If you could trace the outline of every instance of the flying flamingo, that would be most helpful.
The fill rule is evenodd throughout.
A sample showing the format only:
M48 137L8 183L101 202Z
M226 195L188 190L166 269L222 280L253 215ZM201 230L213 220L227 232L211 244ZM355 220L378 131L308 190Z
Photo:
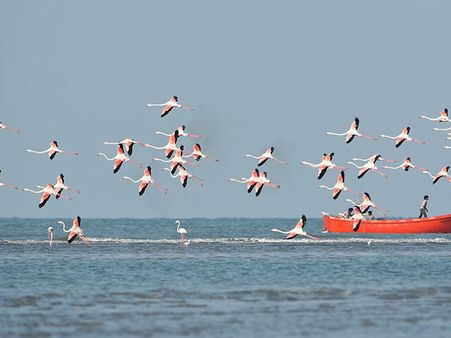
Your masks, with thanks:
M384 214L384 216L387 212L387 210L379 208L379 207L372 202L370 195L366 192L363 195L363 201L359 204L356 203L350 199L346 199L346 201L352 203L353 205L358 207L362 214L364 214L368 211L370 207L372 207L378 210Z
M397 169L402 169L407 172L410 168L419 170L420 171L425 171L428 169L422 168L412 164L411 159L410 157L406 157L408 158L404 159L403 163L398 166L393 167L389 166L383 166L383 168L388 169L396 170Z
M140 167L144 166L140 163L130 159L124 153L123 145L122 144L118 144L117 149L117 154L113 158L109 158L103 153L97 153L98 156L102 156L106 158L109 161L115 161L114 164L113 173L117 173L121 167L124 161L125 162L129 162L139 167Z
M123 140L118 142L108 142L106 141L102 142L102 144L107 145L117 145L121 144L125 146L125 149L129 156L131 156L133 152L133 148L134 144L138 144L143 145L144 143L140 141L136 141L136 140L129 138L127 138Z
M256 192L256 196L257 198L260 194L264 186L266 185L270 187L275 189L279 189L281 185L273 183L267 178L267 172L260 172L259 175L258 179L256 179L256 187L255 185Z
M307 165L314 168L318 168L318 180L322 178L325 174L326 173L328 168L333 169L340 170L344 170L347 168L339 166L331 162L334 156L333 152L329 154L324 153L322 157L322 161L321 162L317 164L313 164L309 162L303 161L300 164Z
M258 162L258 166L262 166L268 159L276 160L275 161L280 163L281 164L285 165L288 163L273 156L274 148L273 146L269 148L262 154L263 155L257 156L247 154L243 156L260 160Z
M208 159L212 161L218 162L219 160L206 155L203 153L202 153L200 144L196 143L193 147L193 152L190 154L186 156L182 156L186 158L193 157L196 161L200 161L201 158L206 159Z
M352 123L348 131L341 133L326 132L326 135L341 136L345 136L346 134L346 143L348 144L353 140L355 136L366 138L372 140L376 140L376 138L363 134L362 134L357 131L359 127L359 119L356 117Z
M42 208L47 202L51 196L52 195L57 195L57 193L54 188L52 184L47 184L46 187L38 186L35 187L42 189L38 191L37 191L30 189L25 188L23 191L32 193L39 194L43 193L40 200L39 204L39 208ZM71 201L71 197L61 196L63 198Z
M163 188L154 181L151 176L151 168L152 167L148 166L144 169L144 173L142 177L136 181L129 177L125 176L122 177L123 179L128 180L134 183L140 183L139 190L138 189L139 196L142 196L144 193L149 184L151 184L157 188L159 190L165 193L167 193L167 189Z
M14 128L11 127L1 122L0 123L0 129L10 130L11 131L16 133L20 133L20 129Z
M398 148L406 141L408 142L412 141L419 144L424 144L427 142L412 138L409 135L410 131L410 127L405 127L399 135L395 136L380 135L380 137L385 138L396 140L395 147Z
M148 147L159 150L165 150L165 155L168 159L169 158L171 157L174 151L178 151L180 150L176 145L177 139L178 141L179 133L177 129L174 133L170 134L168 143L164 146L158 147L160 146L156 146L149 144L144 143L143 146Z
M57 177L57 182L54 186L54 190L56 191L56 198L59 199L63 190L73 191L74 192L80 194L80 190L65 185L64 176L65 175L61 174Z
M30 153L41 154L48 154L50 160L53 160L57 153L62 153L70 155L79 155L79 153L77 152L70 152L59 149L57 141L53 140L54 141L50 142L50 146L48 149L41 151L29 150L31 149L26 149L26 152Z
M371 170L386 178L388 177L387 175L379 170L376 165L375 165L378 160L389 162L395 162L397 161L387 159L383 159L381 155L379 154L374 154L376 155L372 155L369 159L352 158L353 161L367 161L367 163L362 166L359 166L353 162L348 162L346 163L354 165L356 168L360 169L358 175L358 179L362 178L369 170Z
M312 239L319 240L319 238L311 236L304 231L304 227L307 221L306 215L302 215L295 227L289 231L282 231L278 229L271 229L272 232L276 232L284 234L288 234L287 235L286 239L292 239L299 235L300 236L305 236Z
M338 176L336 184L332 187L328 187L323 185L321 185L317 188L322 188L327 189L332 191L332 195L333 199L337 199L341 193L342 191L346 191L353 192L344 184L345 180L345 174L343 170L342 170Z
M256 185L259 178L260 174L258 169L254 169L251 174L251 177L247 179L245 178L238 179L232 178L229 179L230 182L234 182L243 184L246 183L247 185L247 192L250 193L251 193L253 189Z
M173 178L180 177L180 180L183 188L184 187L185 188L187 184L188 178L192 179L196 182L203 186L202 181L204 180L200 178L193 175L187 171L186 170L183 166L184 165L179 164L178 166L178 170L177 174L173 175L170 168L163 168L163 170L168 171L169 171L170 176Z
M18 190L18 188L16 187L3 182L0 182L0 187L4 187L9 189ZM0 171L1 173L1 169Z
M89 245L91 243L90 242L89 238L85 236L82 229L81 228L81 219L78 215L73 221L72 227L71 228L67 230L65 227L65 223L62 221L57 221L57 223L62 225L63 227L63 231L67 233L69 233L68 238L68 242L69 244L73 242L76 238L78 236L85 244Z
M198 135L185 132L186 126L184 125L177 127L177 130L179 134L179 136L183 137L200 138L201 138L201 135ZM159 131L156 131L155 134L167 136L171 136L171 134L164 133Z
M49 228L48 226L48 235L49 247L53 246L52 245L53 239L54 228L50 226Z
M447 122L451 122L451 121L448 115L448 110L446 107L440 114L438 117L434 118L428 117L423 115L419 117L421 118L424 119L432 120L430 121Z
M171 163L170 167L172 175L173 174L174 174L179 164L187 164L193 166L198 167L198 165L189 161L183 159L183 155L184 147L185 146L181 145L179 150L176 151L174 156L172 159L166 160L158 158L153 158L153 160L162 162L167 163Z
M349 219L353 221L353 231L356 232L357 232L360 226L361 222L364 218L364 217L359 207L355 205L354 210L354 215Z
M175 222L177 225L177 230L176 230L179 235L180 233L181 238L180 242L185 245L188 245L190 241L186 239L187 231L185 228L181 227L180 228L181 222L178 220L175 221Z
M450 166L445 166L447 167L443 167L435 176L431 174L428 170L426 170L421 173L429 175L433 180L432 184L435 184L438 180L442 178L445 178L449 181L447 182L451 182L451 178L448 173Z
M153 107L157 106L164 107L160 116L163 117L170 113L174 107L177 108L181 108L186 110L190 110L192 111L193 109L182 105L178 103L178 98L177 96L173 96L170 100L164 103L160 104L146 104L147 107Z

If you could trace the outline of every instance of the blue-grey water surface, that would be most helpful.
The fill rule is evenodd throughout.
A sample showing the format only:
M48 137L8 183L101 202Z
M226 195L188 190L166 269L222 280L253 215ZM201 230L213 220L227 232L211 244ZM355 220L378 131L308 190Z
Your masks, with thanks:
M69 245L55 219L0 219L0 337L167 337L171 336L200 337L449 337L451 333L451 236L446 234L404 235L321 234L322 220L309 220L305 229L320 240L302 239L284 240L282 235L270 231L274 226L287 231L297 222L293 219L193 219L181 220L191 241L188 247L179 243L174 220L168 219L82 219L82 227L92 243L89 247L78 240ZM51 249L47 244L47 226L55 226L55 240Z

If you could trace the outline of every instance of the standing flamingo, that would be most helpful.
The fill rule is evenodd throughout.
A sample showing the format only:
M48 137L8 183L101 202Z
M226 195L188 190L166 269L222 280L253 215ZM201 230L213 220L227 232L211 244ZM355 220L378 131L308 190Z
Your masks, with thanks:
M332 191L332 196L334 200L338 198L342 191L346 191L353 192L344 184L345 180L345 174L343 170L342 170L339 175L338 175L336 184L332 187L328 187L323 185L321 185L317 188L322 188L327 189Z
M27 149L26 148L26 152L31 153L39 154L43 154L47 153L48 155L50 160L53 160L57 153L62 153L70 155L79 155L79 153L77 152L70 152L59 149L57 141L53 140L54 141L50 142L50 147L47 149L42 151L38 151Z
M23 191L37 194L41 194L42 193L39 204L39 208L42 208L47 202L51 196L52 195L57 195L57 193L54 188L52 184L47 184L46 187L38 186L36 187L42 189L38 191L37 191L30 189L25 188ZM63 198L71 201L71 197L61 196Z
M123 145L122 144L118 144L117 149L117 154L113 158L109 158L103 153L97 153L98 156L102 156L106 158L109 161L114 161L113 173L117 173L121 167L124 161L125 162L129 162L139 167L140 167L144 166L140 163L130 159L124 153Z
M50 226L49 228L48 226L48 236L49 246L51 249L52 245L53 239L54 228Z
M177 230L176 230L179 235L180 233L181 238L180 242L185 245L188 245L190 241L186 239L187 231L185 228L181 227L180 228L181 222L178 220L175 221L175 222L177 225Z
M54 188L56 192L56 197L58 200L61 196L62 191L65 190L72 191L77 193L80 194L80 190L74 188L69 186L65 185L64 176L65 175L61 174L57 177L57 182L54 186Z
M360 179L370 170L371 170L386 178L388 177L387 175L379 170L376 165L375 165L378 160L389 162L396 162L396 161L385 159L384 160L380 154L374 154L376 155L372 155L369 159L352 158L353 161L368 161L367 163L362 166L359 166L353 162L348 162L346 163L354 165L356 168L360 169L358 175L358 179Z
M186 126L184 125L180 126L177 129L178 132L180 137L186 137L197 138L201 138L201 135L198 135L185 132ZM159 131L156 131L155 134L167 136L171 136L171 134L164 133Z
M144 143L143 146L148 147L159 150L165 150L165 155L168 159L169 158L171 157L174 151L178 151L180 150L176 145L179 135L178 131L177 129L174 133L170 134L168 143L164 146L158 147L160 146L156 146L149 144Z
M175 173L178 166L178 165L183 164L181 165L187 164L193 166L198 167L198 165L189 161L183 159L183 155L184 147L185 146L181 145L179 150L176 151L174 156L172 159L166 160L158 158L153 158L153 160L162 162L167 163L171 163L170 167L172 175L173 174Z
M389 166L383 166L383 168L388 169L396 170L397 169L402 169L407 172L410 168L419 170L420 171L424 171L428 169L422 168L412 164L411 159L410 157L406 157L408 158L404 159L403 163L398 166L393 167Z
M152 167L148 166L144 169L144 173L142 177L136 181L131 178L127 176L123 176L122 178L126 180L128 180L134 183L140 183L139 190L138 189L139 196L142 196L144 193L149 184L151 184L156 188L161 191L165 193L167 193L167 189L163 188L154 181L151 176L151 168Z
M387 212L387 210L380 208L372 202L372 200L370 196L366 191L363 195L363 201L359 204L356 203L350 199L346 199L346 201L352 203L353 205L358 207L362 214L364 214L368 211L370 207L372 207L380 211L384 214L388 213Z
M433 180L432 184L438 183L437 182L438 180L442 178L445 178L449 181L447 182L451 182L451 178L448 173L450 166L445 166L447 167L443 167L436 175L432 175L428 170L426 170L421 173L429 175Z
M251 177L247 179L245 178L238 179L232 178L229 179L230 182L234 182L243 184L246 183L247 185L247 192L250 193L251 193L253 189L256 185L259 178L260 174L258 169L254 169L251 174Z
M182 105L178 103L178 96L174 96L166 102L161 104L146 104L147 107L153 107L157 106L164 107L160 116L161 117L163 117L170 113L173 108L181 108L187 110L193 110L193 109Z
M0 123L0 129L10 130L11 131L16 133L20 133L20 129L14 128L11 127L1 122Z
M270 230L273 232L279 232L277 233L287 234L286 239L292 239L296 237L297 236L305 236L312 239L319 240L319 238L312 236L308 234L304 231L304 227L307 221L306 215L302 215L295 227L289 231L283 231L274 228Z
M208 159L212 161L218 162L219 160L206 155L201 151L201 147L200 144L196 143L193 147L193 152L190 154L186 156L182 156L186 158L193 157L196 161L200 161L201 157L203 159Z
M90 242L89 238L85 236L82 229L81 228L81 220L80 216L77 216L73 221L72 227L71 228L67 230L65 227L65 223L62 221L57 221L57 223L62 225L63 229L64 232L69 233L68 238L68 242L69 244L73 242L76 238L78 236L85 244L89 245L91 243Z
M194 175L193 175L187 171L186 170L183 166L184 165L179 164L178 166L178 170L177 174L173 175L171 172L171 169L167 168L163 168L163 170L168 171L171 177L174 178L180 177L180 180L183 188L185 188L187 184L188 178L192 179L196 182L203 186L202 181L204 180Z
M356 117L352 123L348 131L341 133L326 132L326 135L341 136L345 136L346 134L346 143L349 144L353 140L355 136L366 138L372 140L377 140L375 139L377 138L362 134L357 131L359 127L359 119Z
M385 138L396 140L395 147L398 148L406 141L408 142L412 141L419 144L424 144L427 142L413 138L409 136L410 131L411 127L405 127L399 135L395 136L380 135L380 137Z
M111 142L103 141L102 144L107 145L117 145L121 144L125 146L125 149L129 156L131 156L133 152L133 148L134 144L138 144L143 145L144 143L140 141L137 141L131 138L127 138L123 140L118 142Z
M257 156L247 154L243 156L260 160L258 162L258 166L262 166L268 159L276 160L275 161L280 163L281 164L285 165L288 163L273 156L274 151L274 147L273 146L269 148L262 154L263 155Z
M422 115L421 114L420 118L425 119L432 120L430 121L447 122L451 122L451 121L448 115L448 110L446 107L440 114L438 117L434 118L429 117Z
M322 161L321 162L317 164L313 164L309 162L303 161L301 163L302 165L306 165L314 168L318 168L318 177L317 175L318 180L322 178L325 174L326 173L328 168L333 169L340 170L344 170L347 168L339 166L331 162L334 156L333 152L329 154L324 153L322 157Z

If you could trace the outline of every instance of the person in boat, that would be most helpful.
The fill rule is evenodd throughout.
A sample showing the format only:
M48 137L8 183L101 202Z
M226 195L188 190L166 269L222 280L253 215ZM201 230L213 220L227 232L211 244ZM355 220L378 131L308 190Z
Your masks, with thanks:
M420 214L418 218L427 217L428 217L426 212L429 212L428 208L427 210L427 205L429 197L428 195L425 195L422 203L420 207Z
M344 213L343 214L343 218L346 219L350 219L353 215L353 208L348 208L348 210Z
M369 212L368 210L367 220L375 220L375 218L371 210Z

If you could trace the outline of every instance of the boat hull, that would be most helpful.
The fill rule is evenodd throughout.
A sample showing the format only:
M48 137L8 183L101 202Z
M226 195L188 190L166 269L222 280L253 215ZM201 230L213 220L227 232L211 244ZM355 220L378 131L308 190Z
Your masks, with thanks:
M400 234L431 233L451 233L451 214L425 218L390 220L362 220L357 232L362 233ZM329 232L353 232L353 221L344 219L340 217L336 217L324 215L324 228Z

